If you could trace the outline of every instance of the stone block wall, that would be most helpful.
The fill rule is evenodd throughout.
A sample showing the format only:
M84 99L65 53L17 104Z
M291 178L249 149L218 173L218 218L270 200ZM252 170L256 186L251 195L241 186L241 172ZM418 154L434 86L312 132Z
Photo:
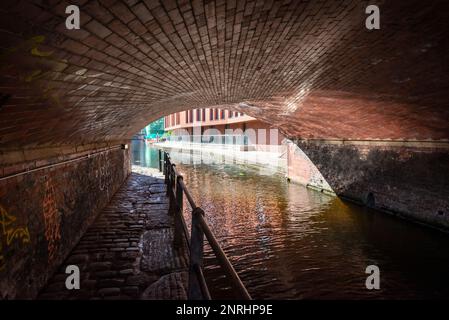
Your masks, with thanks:
M360 203L376 209L386 211L408 219L449 231L449 149L447 143L426 142L362 141L312 141L300 140L295 142L303 152L307 155L323 176L337 195Z
M130 165L129 150L121 148L120 144L104 145L85 146L21 151L2 151L0 159L1 163L0 177L59 163L59 165L0 180L0 299L33 298L75 245L85 230L94 219L97 212L107 204L112 196L130 173ZM60 163L71 159L71 162Z

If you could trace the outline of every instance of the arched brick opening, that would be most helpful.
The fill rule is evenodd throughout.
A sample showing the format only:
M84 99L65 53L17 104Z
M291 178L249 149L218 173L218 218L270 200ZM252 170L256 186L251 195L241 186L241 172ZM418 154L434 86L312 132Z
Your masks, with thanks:
M82 0L69 2L80 6L81 14L81 30L66 30L65 23L67 2L63 0L4 0L0 5L0 36L1 40L0 71L0 128L1 176L95 152L113 152L116 160L110 164L111 193L123 180L129 168L128 153L120 148L108 149L126 142L132 135L149 122L167 114L193 107L220 107L239 111L277 126L288 137L295 141L317 166L338 194L362 202L371 191L378 209L391 210L440 227L449 226L447 139L449 135L448 44L446 32L449 26L447 1L321 1L226 1ZM67 224L82 225L78 204L83 202L87 210L95 211L94 201L67 189L67 181L78 181L79 186L91 185L92 194L102 188L95 181L102 160L91 160L87 174L73 179L79 167L51 170L24 178L16 178L0 184L1 205L8 214L14 213L19 223L29 223L32 247L17 259L36 256L46 251L47 240L37 236L45 230L45 210L52 207L47 198L52 194ZM67 230L60 230L64 244L55 256L59 259L39 263L33 285L23 281L28 296L33 296L46 277L37 275L43 270L54 268L79 235ZM377 4L381 11L381 29L369 31L365 27L365 9L368 4ZM25 289L18 289L9 296L24 295ZM54 186L43 183L50 175ZM15 273L6 275L11 279L21 276ZM124 171L114 171L111 167L120 167Z
M290 137L310 138L373 139L448 139L447 78L447 2L435 0L425 4L419 1L396 2L376 1L381 10L381 30L368 31L365 27L367 1L256 1L191 2L161 1L73 1L79 4L81 12L81 30L65 29L66 1L3 1L1 14L2 61L1 65L2 103L0 114L2 148L36 145L74 144L128 138L146 123L167 113L195 106L199 107L226 106L277 125Z

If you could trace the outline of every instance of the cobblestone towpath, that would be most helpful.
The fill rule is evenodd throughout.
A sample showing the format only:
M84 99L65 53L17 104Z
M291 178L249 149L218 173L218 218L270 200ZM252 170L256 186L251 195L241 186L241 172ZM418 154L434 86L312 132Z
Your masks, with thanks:
M187 275L187 259L186 250L174 250L173 245L173 219L168 214L168 199L163 175L153 168L133 167L133 172L105 209L101 212L63 264L39 295L38 299L186 299ZM64 286L68 275L64 272L67 265L77 265L80 269L80 290L69 290Z

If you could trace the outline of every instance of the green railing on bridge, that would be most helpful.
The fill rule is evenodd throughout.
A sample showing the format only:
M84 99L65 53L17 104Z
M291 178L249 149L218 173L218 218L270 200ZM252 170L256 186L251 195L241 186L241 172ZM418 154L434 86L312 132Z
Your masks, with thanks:
M187 246L190 255L189 270L188 293L188 299L197 300L206 299L210 301L211 297L203 272L203 264L204 238L206 238L216 257L222 269L231 283L236 295L236 298L248 300L252 298L212 232L205 218L203 210L196 205L184 182L183 177L176 169L176 165L172 163L169 155L166 151L159 150L159 170L163 171L167 188L167 194L169 197L169 213L174 215L174 243L175 247L179 248L183 245L183 241ZM190 237L183 213L183 200L184 194L192 209L191 216L192 214Z

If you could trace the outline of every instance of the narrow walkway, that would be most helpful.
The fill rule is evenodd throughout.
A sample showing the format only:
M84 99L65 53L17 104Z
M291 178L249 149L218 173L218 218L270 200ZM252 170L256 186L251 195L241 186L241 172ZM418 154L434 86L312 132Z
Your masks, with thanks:
M38 299L186 299L187 275L187 257L185 252L179 252L173 249L173 219L168 214L168 200L163 175L154 169L138 167L134 167L133 172L106 208L102 211L61 267L41 293ZM65 286L66 279L65 268L72 263L80 268L81 285L79 290L68 290Z

